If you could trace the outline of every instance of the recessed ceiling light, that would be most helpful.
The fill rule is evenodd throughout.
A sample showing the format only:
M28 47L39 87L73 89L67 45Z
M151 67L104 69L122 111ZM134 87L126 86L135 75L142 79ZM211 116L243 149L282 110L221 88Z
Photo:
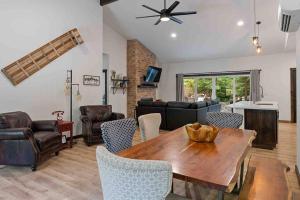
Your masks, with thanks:
M239 20L237 23L237 26L241 26L239 27L244 26L244 21L243 20Z
M177 38L177 34L175 33L171 33L171 37L173 38Z

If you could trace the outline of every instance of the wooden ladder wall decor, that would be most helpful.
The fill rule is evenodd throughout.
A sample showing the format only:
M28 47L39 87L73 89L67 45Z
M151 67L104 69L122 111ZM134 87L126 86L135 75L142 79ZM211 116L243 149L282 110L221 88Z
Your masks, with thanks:
M68 51L76 46L81 44L84 42L79 33L78 29L74 29L64 34L43 46L11 64L1 70L12 83L13 85L17 85L44 67L48 64Z

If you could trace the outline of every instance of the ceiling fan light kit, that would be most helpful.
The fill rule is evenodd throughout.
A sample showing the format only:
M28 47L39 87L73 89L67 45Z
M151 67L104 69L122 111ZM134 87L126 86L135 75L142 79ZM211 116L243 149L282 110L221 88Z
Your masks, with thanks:
M141 5L144 7L156 13L156 15L145 16L139 17L135 17L138 19L146 18L159 17L158 21L153 25L157 25L161 23L159 22L166 22L171 20L179 24L181 24L184 22L174 16L190 15L197 14L197 12L196 11L180 12L173 12L175 9L180 3L179 1L175 1L168 9L167 6L166 0L164 0L164 8L160 11L150 7L146 5Z
M166 22L170 20L171 19L167 16L162 16L160 19L161 21Z

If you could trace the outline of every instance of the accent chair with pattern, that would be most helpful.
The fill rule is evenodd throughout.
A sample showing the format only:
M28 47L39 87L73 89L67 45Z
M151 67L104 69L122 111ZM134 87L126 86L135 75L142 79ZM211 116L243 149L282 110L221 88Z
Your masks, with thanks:
M127 118L129 119L124 119L107 122L104 122L101 126L102 135L104 143L106 147L110 152L115 153L128 148L132 146L132 142L136 129L136 123L135 119Z
M207 120L208 124L213 125L217 127L224 128L238 128L242 125L243 121L243 115L236 113L217 112L210 112L208 113L207 114Z
M104 200L165 200L187 200L186 198L178 196L174 194L170 194L172 183L172 167L170 163L166 161L137 160L124 158L115 155L106 150L104 147L98 146L96 152L96 156L98 165Z
M160 126L161 122L161 114L159 113L151 113L153 114L148 114L138 117L139 124L141 135L142 140L145 141L153 138L159 135Z

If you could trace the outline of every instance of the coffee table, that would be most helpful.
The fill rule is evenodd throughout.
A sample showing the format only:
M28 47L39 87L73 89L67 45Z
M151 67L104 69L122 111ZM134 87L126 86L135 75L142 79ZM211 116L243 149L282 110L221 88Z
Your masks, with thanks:
M250 150L252 141L255 139L256 131L226 128L221 129L214 143L198 143L190 140L184 127L183 127L176 130L166 133L147 141L134 146L126 150L119 152L118 155L127 158L149 160L162 160L171 162L173 170L173 174L174 178L196 183L200 184L202 186L217 190L218 192L218 199L224 199L224 193L228 187L237 182L239 176L239 172L242 171L244 160ZM241 178L240 182L243 182L243 173L241 173L240 178Z

